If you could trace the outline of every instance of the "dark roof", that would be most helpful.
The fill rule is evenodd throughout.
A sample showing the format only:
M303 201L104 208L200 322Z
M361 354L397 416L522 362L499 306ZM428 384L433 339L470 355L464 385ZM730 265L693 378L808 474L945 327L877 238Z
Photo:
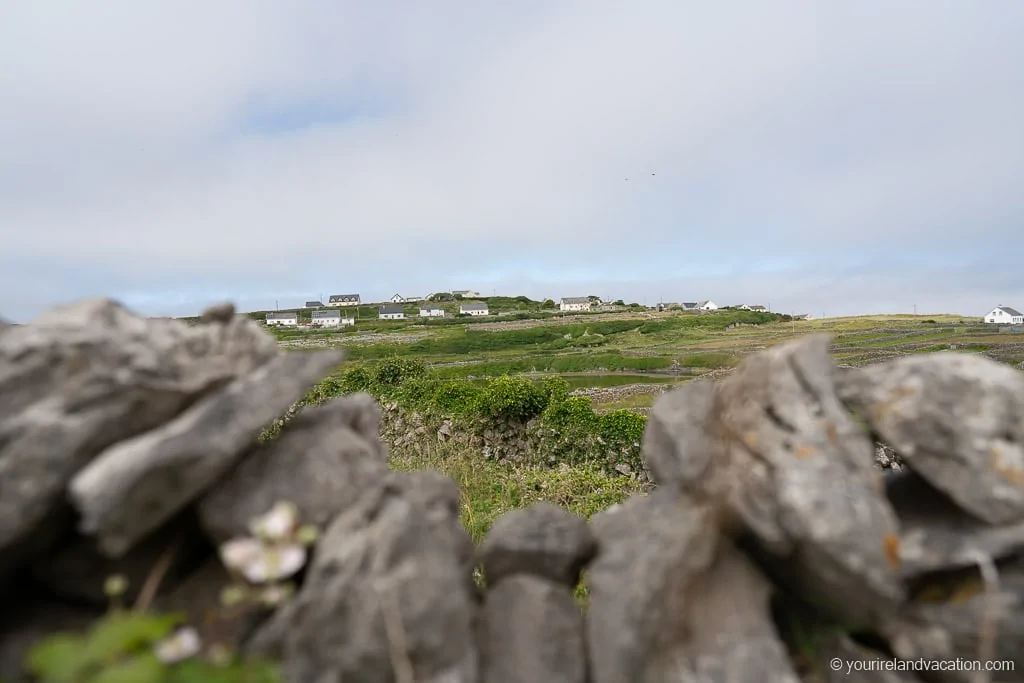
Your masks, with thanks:
M313 311L311 314L311 319L319 319L341 317L341 312L336 310L324 310L320 311Z
M401 305L393 304L389 304L385 305L381 305L379 308L379 314L388 314L403 313L404 309Z
M1018 317L1024 315L1020 312L1010 307L1006 306L998 306L997 309L1001 310L1010 315Z
M435 304L422 304L418 307L422 310L443 310L442 306Z
M297 317L297 312L288 311L286 312L268 312L266 315L266 319L283 319L288 318Z
M350 301L356 301L360 299L360 294L340 294L338 295L331 295L329 298L329 302Z
M318 301L308 301L305 303L305 307L321 307L323 306L322 302Z
M465 310L487 310L488 308L487 304L483 302L469 302L461 304L460 309Z
M694 308L698 306L698 302L684 302L683 301L682 306L686 308Z

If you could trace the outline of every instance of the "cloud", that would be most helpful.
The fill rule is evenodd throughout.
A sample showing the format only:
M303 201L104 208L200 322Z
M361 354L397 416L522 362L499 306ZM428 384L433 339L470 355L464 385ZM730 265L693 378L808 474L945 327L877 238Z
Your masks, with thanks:
M15 3L0 16L0 224L3 228L0 312L17 319L86 292L109 293L155 313L190 312L226 294L257 307L343 290L376 297L454 287L536 287L538 295L561 296L591 287L636 291L634 298L770 297L803 309L881 310L890 303L948 289L945 309L977 314L990 305L1023 301L1020 177L1024 177L1024 45L1024 6L929 1L838 3L583 2L456 3L276 1L147 3L107 0L87 8L72 2ZM871 266L872 276L844 275L828 289L837 274Z

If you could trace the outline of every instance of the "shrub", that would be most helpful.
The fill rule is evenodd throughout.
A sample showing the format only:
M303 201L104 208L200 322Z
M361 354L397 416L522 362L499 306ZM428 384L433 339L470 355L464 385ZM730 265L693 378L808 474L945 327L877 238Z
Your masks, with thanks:
M590 429L598 425L598 416L594 413L589 397L574 396L549 404L543 413L543 419L546 424L556 429L563 430L573 428L583 428Z
M469 382L463 381L441 381L433 396L433 403L442 413L454 415L473 413L479 411L483 389Z
M421 362L396 356L392 356L381 361L375 368L373 380L381 390L385 390L396 387L403 382L410 379L423 377L427 374L425 365Z
M357 367L344 373L341 377L339 382L342 392L346 394L360 392L370 391L373 383L373 377L369 371L362 367Z
M528 378L504 375L490 380L482 395L480 405L484 414L491 418L525 422L540 414L545 409L545 396L541 389Z
M630 446L635 443L639 443L642 439L646 424L646 417L630 410L620 409L601 415L599 422L599 432L606 441L619 446Z
M422 408L431 403L442 382L441 380L424 377L412 377L401 383L394 392L394 397L401 403L409 407Z
M546 401L548 405L562 401L568 397L569 389L569 384L564 378L557 376L549 376L542 379L540 383L541 389L545 396Z

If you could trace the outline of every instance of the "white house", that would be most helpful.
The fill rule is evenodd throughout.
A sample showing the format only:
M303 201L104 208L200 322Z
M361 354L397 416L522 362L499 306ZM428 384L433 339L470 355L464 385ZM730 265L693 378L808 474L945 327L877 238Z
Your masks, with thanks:
M326 310L319 310L311 312L311 323L323 327L337 327L343 324L343 317L340 310L334 309L335 310L328 309ZM354 318L348 318L353 321L347 324L354 324Z
M754 312L767 312L767 308L762 305L748 305L744 304L744 305L739 306L740 309Z
M460 305L460 314L463 314L475 316L487 316L489 313L488 304L481 302L468 302Z
M337 295L330 295L328 302L328 306L358 306L361 302L361 298L359 294L341 294Z
M441 306L433 305L420 306L419 313L419 317L445 317L445 311Z
M464 298L478 297L480 294L473 290L453 290L452 293L453 296L460 296Z
M995 308L986 315L984 319L986 323L995 324L1024 325L1024 314L1014 308L1000 305Z
M574 311L591 311L591 302L589 297L567 297L561 299L559 306L561 312Z
M394 304L384 305L379 307L379 319L386 320L398 320L405 319L405 315L402 306Z
M398 304L402 303L407 300L399 294L395 293L390 300L393 303Z
M697 310L708 312L706 311L711 311L718 310L719 306L713 302L709 300L704 301L700 302L696 305Z
M298 326L298 317L296 312L268 312L266 315L266 326Z

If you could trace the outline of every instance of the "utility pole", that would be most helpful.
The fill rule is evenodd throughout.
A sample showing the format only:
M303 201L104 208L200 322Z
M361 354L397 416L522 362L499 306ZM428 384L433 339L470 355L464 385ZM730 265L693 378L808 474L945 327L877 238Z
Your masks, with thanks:
M275 300L275 310L279 311L280 310L279 305L279 301L277 300Z
M914 315L916 316L917 314L917 308L915 303L913 306Z

